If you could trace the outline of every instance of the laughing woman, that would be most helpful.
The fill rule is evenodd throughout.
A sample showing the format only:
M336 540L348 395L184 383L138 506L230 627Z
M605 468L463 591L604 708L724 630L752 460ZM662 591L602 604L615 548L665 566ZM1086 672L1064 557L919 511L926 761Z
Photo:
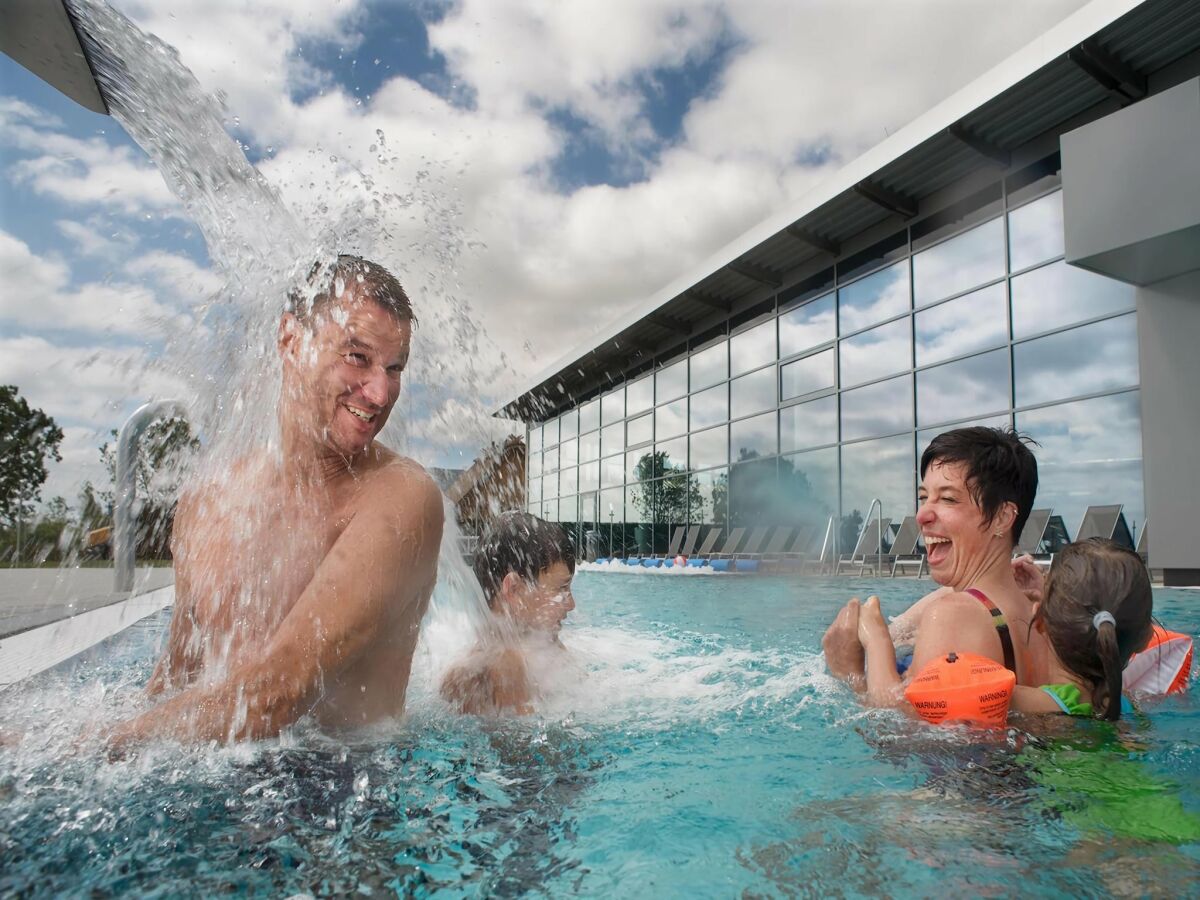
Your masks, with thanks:
M917 520L927 548L931 577L941 586L890 623L893 641L901 648L912 646L911 665L915 672L950 649L986 656L1015 672L1019 684L1042 684L1048 664L1048 647L1044 635L1029 627L1035 610L1018 580L1025 570L1012 564L1012 552L1034 502L1038 481L1036 460L1022 439L1013 431L971 426L946 432L935 438L923 453ZM823 645L830 672L864 691L864 651L858 637L859 601L854 598L842 609L824 636Z

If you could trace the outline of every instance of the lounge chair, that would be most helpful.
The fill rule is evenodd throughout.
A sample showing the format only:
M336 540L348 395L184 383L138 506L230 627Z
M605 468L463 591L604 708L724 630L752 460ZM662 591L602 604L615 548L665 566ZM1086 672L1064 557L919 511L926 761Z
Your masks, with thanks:
M706 536L695 556L701 559L706 559L712 554L713 548L723 532L721 527L712 527Z
M827 571L832 572L836 563L837 555L837 520L836 516L830 516L821 535L817 555L811 558L807 557L802 560L801 573L823 574ZM793 547L799 549L805 549L799 540Z
M1122 504L1089 506L1085 512L1075 539L1080 541L1095 537L1113 540L1130 549L1134 549L1134 543L1129 529L1124 517Z
M858 567L858 574L861 575L869 564L868 556L880 557L880 551L881 535L885 535L891 519L885 518L871 520L865 523L861 530L853 552L848 556L839 557L834 575L842 575L844 567Z
M890 549L889 556L892 562L891 577L895 577L898 571L903 571L915 567L918 579L927 568L927 557L923 548L918 549L920 538L920 529L915 516L907 516L903 520Z
M685 541L678 552L685 557L690 557L694 552L702 527L699 525L694 525L689 528Z
M771 526L759 526L754 529L741 551L734 554L734 559L741 559L760 558L771 530Z
M759 558L764 568L778 567L782 564L784 555L797 536L798 529L780 525L776 530Z
M1148 563L1148 519L1144 520L1136 542L1135 552L1142 558L1143 562Z
M729 534L719 551L708 553L709 559L731 558L736 552L741 543L746 529L743 527L739 527L733 529Z
M1031 510L1018 540L1014 555L1028 555L1036 557L1040 552L1042 544L1052 512L1050 508Z
M667 549L666 558L672 559L678 554L687 530L686 526L678 526L673 533Z

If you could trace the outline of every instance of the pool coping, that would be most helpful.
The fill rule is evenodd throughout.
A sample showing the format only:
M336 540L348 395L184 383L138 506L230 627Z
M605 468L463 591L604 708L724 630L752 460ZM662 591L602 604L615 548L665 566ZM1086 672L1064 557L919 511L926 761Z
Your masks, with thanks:
M64 619L17 633L0 639L0 692L29 677L51 668L85 651L137 622L174 604L174 585L169 585Z

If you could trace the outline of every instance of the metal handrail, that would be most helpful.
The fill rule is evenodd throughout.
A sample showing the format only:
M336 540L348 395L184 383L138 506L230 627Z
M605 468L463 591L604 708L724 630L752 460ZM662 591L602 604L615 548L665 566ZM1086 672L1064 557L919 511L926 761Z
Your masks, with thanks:
M148 425L161 418L187 418L187 409L181 401L168 399L146 403L135 411L121 428L118 438L115 486L113 552L115 567L114 590L120 593L129 593L133 590L136 549L134 506L136 499L136 452L139 441Z

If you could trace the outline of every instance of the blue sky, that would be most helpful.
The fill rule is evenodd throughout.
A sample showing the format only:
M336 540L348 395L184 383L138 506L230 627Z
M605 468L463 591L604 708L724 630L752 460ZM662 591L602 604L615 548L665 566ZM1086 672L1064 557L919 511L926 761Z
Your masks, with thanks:
M686 2L682 0L386 2L124 0L116 5L141 27L174 45L205 89L223 96L230 130L303 220L347 222L365 215L381 236L371 248L418 286L415 300L428 311L407 408L404 447L428 465L466 465L485 442L506 430L487 415L525 380L614 318L1077 9L1082 0L1031 0L1001 5L983 0ZM219 286L200 236L141 152L114 120L85 111L8 59L0 56L0 263L9 286L0 302L0 383L12 383L67 429L63 462L54 467L44 494L73 497L82 478L102 479L96 448L138 401L187 389L152 365L166 335L194 324L196 307ZM361 221L353 239L372 244Z

